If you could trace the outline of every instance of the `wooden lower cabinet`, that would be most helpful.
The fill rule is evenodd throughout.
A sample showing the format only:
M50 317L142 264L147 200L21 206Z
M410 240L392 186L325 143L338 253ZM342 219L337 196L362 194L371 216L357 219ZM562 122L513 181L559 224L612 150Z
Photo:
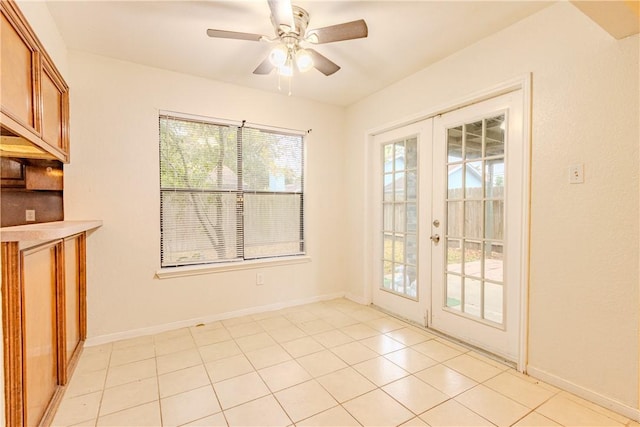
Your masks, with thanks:
M37 426L50 424L71 371L79 356L86 333L84 304L85 288L84 256L85 250L85 232L77 235L24 249L20 247L18 242L2 242L2 282L5 371L5 389L7 426Z

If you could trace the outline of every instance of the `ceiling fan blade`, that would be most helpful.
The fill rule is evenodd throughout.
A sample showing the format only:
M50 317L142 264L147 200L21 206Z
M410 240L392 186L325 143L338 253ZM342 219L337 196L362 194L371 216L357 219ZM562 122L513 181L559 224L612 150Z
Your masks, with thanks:
M307 31L306 40L312 43L321 44L354 39L363 38L368 36L368 28L364 19L354 21Z
M336 64L318 52L312 49L308 48L306 49L310 54L313 61L314 67L327 76L331 75L338 71L341 68Z
M295 29L295 24L294 20L292 7L291 0L267 0L271 11L271 15L274 23L277 28L284 26L288 27L289 31Z
M243 40L256 41L260 41L263 37L262 35L240 32L228 31L224 30L208 29L207 34L209 37L218 38L234 39Z
M263 75L269 74L275 67L273 66L268 57L263 60L253 72L254 74Z

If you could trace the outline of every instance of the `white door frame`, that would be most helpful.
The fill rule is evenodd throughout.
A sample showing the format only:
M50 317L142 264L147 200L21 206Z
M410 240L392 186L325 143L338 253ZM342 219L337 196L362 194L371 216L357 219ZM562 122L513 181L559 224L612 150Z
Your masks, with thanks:
M364 172L365 194L365 205L366 211L373 212L377 210L379 206L373 206L374 192L378 191L371 183L376 182L372 166L377 159L378 152L374 142L375 135L430 118L488 99L517 90L523 90L523 104L522 108L523 116L522 128L523 158L522 166L525 179L522 191L522 199L525 206L521 206L523 227L522 245L520 249L522 270L520 276L521 289L520 310L519 353L517 363L517 370L525 373L528 356L528 309L529 281L530 215L531 129L531 73L521 76L447 103L438 107L406 117L366 131L365 136L364 156L365 162ZM377 238L373 228L374 222L369 215L364 215L364 237L363 246L364 250L363 275L363 303L371 304L373 299L372 294L372 288L375 257L374 248L374 239Z

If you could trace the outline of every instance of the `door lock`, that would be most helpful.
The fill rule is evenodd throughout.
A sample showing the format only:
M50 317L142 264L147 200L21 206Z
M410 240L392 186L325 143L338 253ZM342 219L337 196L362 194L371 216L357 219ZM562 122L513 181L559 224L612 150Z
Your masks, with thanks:
M433 226L437 228L438 227L440 226L440 221L437 219L435 219L432 224L433 224Z
M440 241L440 236L437 234L433 235L430 238L433 243L436 244Z

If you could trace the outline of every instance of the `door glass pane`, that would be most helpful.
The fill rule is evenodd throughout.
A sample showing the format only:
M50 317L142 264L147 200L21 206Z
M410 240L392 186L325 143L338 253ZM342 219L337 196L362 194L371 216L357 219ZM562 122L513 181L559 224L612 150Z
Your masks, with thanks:
M382 154L384 165L382 174L383 180L383 237L384 241L383 254L383 281L380 285L381 288L413 298L417 298L417 286L418 252L417 238L418 224L418 208L416 203L418 192L417 138L413 137L405 140L391 142L382 146Z
M448 129L447 142L447 148L448 162L452 163L457 162L462 160L462 128L463 127L459 126L454 128Z
M445 246L447 255L446 282L447 307L487 321L503 323L502 303L504 296L504 235L505 219L504 215L505 197L505 114L499 114L447 130L447 217ZM458 305L448 302L456 299L455 292L459 292Z
M481 317L481 281L476 279L465 277L464 282L464 312L477 317Z
M487 320L498 323L503 323L503 285L485 282L484 287L484 318Z
M504 147L505 125L505 116L503 113L502 115L485 120L486 126L486 134L485 143L486 157L500 156L504 156Z
M482 255L481 249L482 243L479 242L465 241L464 246L464 268L463 273L467 276L482 277L481 273Z
M447 202L447 212L448 222L447 220L448 229L447 231L449 236L454 237L462 237L463 229L462 225L463 225L464 214L463 207L463 202Z
M478 122L472 123L465 125L465 160L474 159L482 158L483 123L482 120Z
M465 237L474 238L483 238L482 221L482 215L483 217L482 206L482 201L465 201L464 232Z
M503 251L503 245L487 242L484 248L484 273L483 277L489 280L499 282L503 282L504 274Z
M449 274L447 274L447 280L446 285L447 289L446 294L446 307L456 310L461 311L461 285L462 279L460 276Z

